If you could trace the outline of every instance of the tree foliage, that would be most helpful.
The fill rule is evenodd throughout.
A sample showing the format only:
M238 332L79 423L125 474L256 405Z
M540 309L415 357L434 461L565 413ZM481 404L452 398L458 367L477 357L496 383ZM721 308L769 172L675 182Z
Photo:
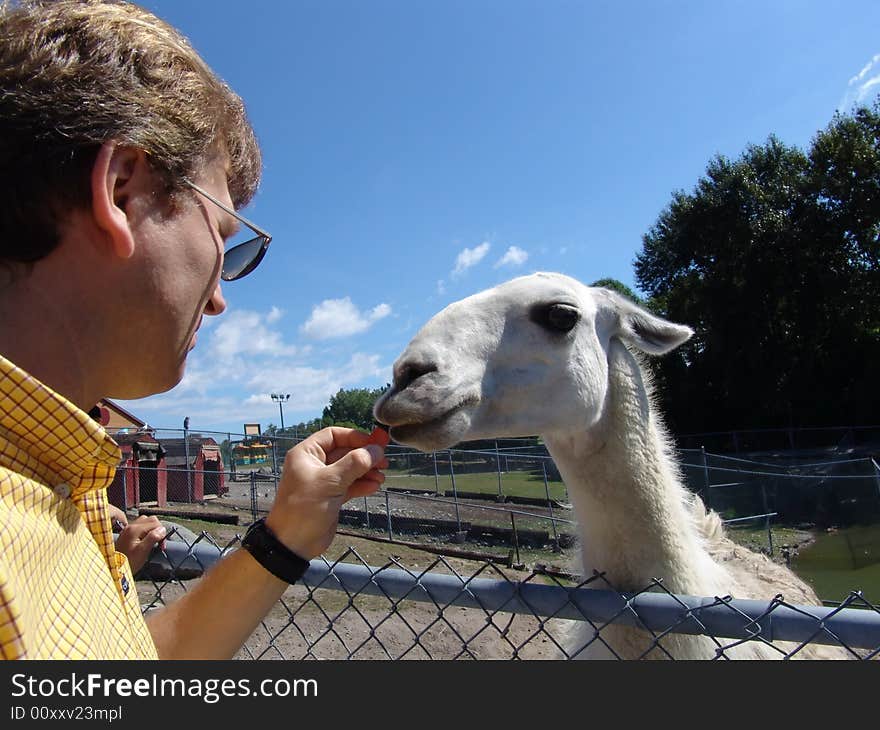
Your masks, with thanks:
M384 392L384 388L375 389L358 388L349 390L341 389L330 399L328 406L323 409L323 419L330 422L330 425L337 425L358 428L368 431L372 429L373 422L372 407L377 398Z
M880 347L880 102L837 117L815 137L806 153L771 136L765 144L749 146L737 161L715 157L692 193L677 192L643 240L643 248L636 261L636 280L659 314L694 327L695 337L675 353L655 363L662 406L677 433L759 427L875 424L880 418L875 374Z

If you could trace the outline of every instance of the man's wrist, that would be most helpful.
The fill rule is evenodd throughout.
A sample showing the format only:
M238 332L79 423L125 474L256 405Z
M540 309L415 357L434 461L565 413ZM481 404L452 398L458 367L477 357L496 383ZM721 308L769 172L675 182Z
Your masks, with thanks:
M312 546L313 542L309 536L301 534L304 518L301 512L297 518L285 518L273 510L265 518L265 525L272 533L288 550L305 559L310 560L320 554L321 550L315 550Z
M242 542L242 548L251 554L254 559L277 578L291 584L299 580L309 567L309 560L300 556L285 545L267 525L265 518L257 521L250 526Z

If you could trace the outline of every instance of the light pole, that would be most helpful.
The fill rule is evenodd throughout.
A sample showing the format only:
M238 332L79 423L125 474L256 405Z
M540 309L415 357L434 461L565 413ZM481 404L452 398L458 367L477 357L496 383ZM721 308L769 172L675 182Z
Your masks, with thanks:
M289 400L290 394L271 393L271 399L275 402L277 402L279 406L281 425L281 430L284 431L283 408L283 403Z
M187 494L189 503L192 503L193 499L192 486L192 477L190 469L189 448L189 428L190 418L186 416L183 423L184 431L184 439L187 481Z

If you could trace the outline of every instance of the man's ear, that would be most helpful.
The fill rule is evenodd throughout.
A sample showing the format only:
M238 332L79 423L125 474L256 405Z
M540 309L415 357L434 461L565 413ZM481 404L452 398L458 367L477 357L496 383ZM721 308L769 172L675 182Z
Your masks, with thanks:
M131 226L129 204L133 195L142 183L142 177L148 167L145 153L141 150L131 147L121 146L112 141L103 143L97 154L91 173L92 210L95 223L105 234L113 252L123 258L130 258L136 249Z

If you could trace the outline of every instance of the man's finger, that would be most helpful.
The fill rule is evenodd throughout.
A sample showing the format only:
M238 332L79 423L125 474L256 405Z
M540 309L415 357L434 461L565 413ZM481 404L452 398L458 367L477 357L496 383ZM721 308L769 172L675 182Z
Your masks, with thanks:
M346 501L358 497L368 496L376 492L384 482L386 477L382 472L377 469L373 469L359 479L355 480L349 487L346 496Z
M142 517L130 523L127 529L132 531L132 533L137 539L141 540L154 531L160 536L156 539L163 539L166 534L166 528L159 522L158 518L152 517Z
M335 471L342 485L348 486L366 475L384 460L383 449L375 444L369 444L362 448L354 449L326 468Z

